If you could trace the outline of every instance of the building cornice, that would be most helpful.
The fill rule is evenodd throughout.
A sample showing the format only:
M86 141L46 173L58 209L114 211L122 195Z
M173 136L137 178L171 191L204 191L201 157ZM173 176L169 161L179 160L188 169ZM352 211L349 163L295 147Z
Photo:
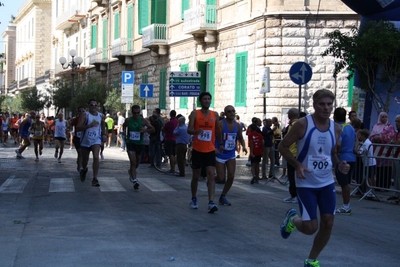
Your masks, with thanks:
M14 23L16 24L22 20L33 7L33 6L38 5L36 6L43 5L50 5L51 7L52 1L53 0L26 0L20 7L18 11L18 13L15 19L14 18Z

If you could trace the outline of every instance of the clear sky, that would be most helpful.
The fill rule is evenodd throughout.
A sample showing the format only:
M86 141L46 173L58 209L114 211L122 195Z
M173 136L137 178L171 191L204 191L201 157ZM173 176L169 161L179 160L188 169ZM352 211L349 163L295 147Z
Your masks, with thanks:
M9 23L10 19L11 19L11 15L16 16L17 16L18 10L20 7L26 0L0 0L0 2L5 5L0 7L0 23L1 21L0 28L0 53L4 53L4 41L1 36Z

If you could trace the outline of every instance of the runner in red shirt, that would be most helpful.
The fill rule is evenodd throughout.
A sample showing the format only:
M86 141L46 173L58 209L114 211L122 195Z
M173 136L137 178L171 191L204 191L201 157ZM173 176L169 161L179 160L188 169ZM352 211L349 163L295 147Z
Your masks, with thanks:
M263 154L263 137L261 131L258 127L257 124L253 123L248 128L248 141L250 149L250 155L251 167L252 177L251 184L258 183L259 177L259 166L261 161L261 157ZM253 117L252 121L255 121Z

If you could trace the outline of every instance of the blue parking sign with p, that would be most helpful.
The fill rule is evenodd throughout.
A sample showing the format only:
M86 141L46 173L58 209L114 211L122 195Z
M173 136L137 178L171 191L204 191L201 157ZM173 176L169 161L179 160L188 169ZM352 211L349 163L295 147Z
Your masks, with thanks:
M134 71L122 71L122 84L134 84Z

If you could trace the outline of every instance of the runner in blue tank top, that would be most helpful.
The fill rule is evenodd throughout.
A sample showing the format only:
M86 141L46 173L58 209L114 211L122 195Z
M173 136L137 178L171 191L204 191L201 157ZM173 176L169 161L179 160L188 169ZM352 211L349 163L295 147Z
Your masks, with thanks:
M218 202L222 205L226 205L230 206L232 204L227 200L226 195L231 187L233 182L235 173L236 165L236 141L238 140L242 146L244 152L247 154L247 149L246 149L244 140L242 135L242 131L240 125L236 122L235 117L235 110L233 106L229 105L225 107L224 111L226 118L219 121L219 126L222 131L222 144L223 150L219 151L216 151L216 169L217 175L221 181L225 179L225 165L227 170L227 180ZM216 149L220 148L218 137L216 140Z
M295 209L288 210L285 218L280 228L282 237L286 239L295 228L304 234L311 235L319 230L315 237L311 250L308 257L304 263L304 267L315 266L320 266L317 259L320 253L328 242L331 234L334 219L336 200L336 195L332 168L337 165L337 170L345 174L349 171L350 167L346 161L339 161L337 150L340 144L341 129L339 125L333 122L330 118L333 108L333 104L335 97L331 91L322 89L315 92L313 96L313 103L314 113L297 121L281 142L279 146L279 150L288 163L295 167L296 171L295 175L300 214L299 216ZM296 142L297 144L297 157L295 158L290 151L289 147ZM318 228L317 206L320 212L320 224Z

